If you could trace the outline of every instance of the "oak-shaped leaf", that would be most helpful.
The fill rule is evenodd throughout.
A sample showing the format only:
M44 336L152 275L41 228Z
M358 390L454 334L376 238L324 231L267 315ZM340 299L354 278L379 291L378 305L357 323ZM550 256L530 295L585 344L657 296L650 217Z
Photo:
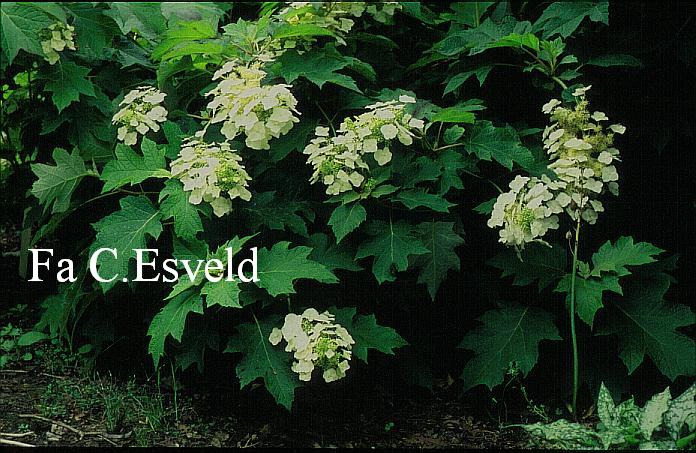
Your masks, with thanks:
M117 253L116 258L110 252L105 252L97 257L97 268L100 276L104 279L109 279L116 277L113 281L100 283L104 293L112 288L120 279L128 275L128 262L137 255L134 249L142 249L147 247L147 236L157 239L162 231L161 214L153 205L149 199L143 196L138 197L128 196L119 201L121 209L92 224L97 233L96 238L90 250L90 257L100 248L116 249Z
M97 175L86 168L84 162L77 149L73 150L71 154L61 148L56 148L53 152L53 158L56 164L55 166L44 164L31 164L31 170L38 178L32 186L31 193L38 198L46 212L50 207L53 214L64 212L68 210L73 192L83 178L88 175Z
M331 307L328 311L335 315L337 324L338 323L347 329L355 341L352 349L353 355L367 364L368 353L368 349L374 349L386 354L394 355L394 349L396 349L409 344L392 328L379 325L374 314L366 315L358 315L355 307L347 307L341 308Z
M160 311L153 319L149 327L147 335L151 337L148 348L148 351L151 355L153 359L155 368L157 368L159 363L160 358L164 355L165 341L167 337L171 335L174 339L180 342L183 334L187 317L189 313L203 314L202 299L198 291L190 288L171 299Z
M166 170L165 149L147 138L143 138L141 148L143 155L141 156L134 151L131 147L121 144L117 144L115 152L116 159L110 161L105 165L100 178L105 182L102 193L121 187L127 184L137 184L151 177L164 178L171 176L169 172Z
M242 353L243 356L236 368L236 373L242 389L259 378L263 379L265 386L279 404L290 410L294 399L294 390L302 385L296 373L291 370L292 355L281 347L274 347L269 341L269 336L273 328L282 325L282 317L274 315L265 319L251 323L246 323L236 326L237 333L230 338L228 346L225 351L231 353Z
M258 280L255 284L259 287L264 289L272 296L295 293L294 282L299 279L309 279L318 281L322 283L335 283L339 281L332 272L323 265L310 259L309 255L312 251L311 247L301 246L289 248L290 242L283 241L275 244L271 249L263 248L258 251Z
M375 221L368 224L367 232L372 237L360 245L356 254L356 259L373 256L374 260L372 268L373 273L380 284L386 281L395 281L395 272L404 271L408 268L408 257L414 255L422 255L430 252L418 237L412 225L402 221L394 223L391 219L388 223L383 221Z
M474 351L476 355L467 362L461 375L465 391L481 383L490 389L502 383L512 364L516 364L525 376L537 363L539 352L539 343L544 340L561 340L551 314L537 307L525 307L506 303L502 308L487 311L478 320L483 324L466 335L458 347Z

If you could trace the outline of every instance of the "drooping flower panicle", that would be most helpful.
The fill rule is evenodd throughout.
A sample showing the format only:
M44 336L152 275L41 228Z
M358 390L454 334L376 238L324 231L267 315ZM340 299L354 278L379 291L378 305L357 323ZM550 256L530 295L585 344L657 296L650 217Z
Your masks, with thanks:
M300 315L291 313L286 316L282 328L274 328L269 337L269 341L273 346L277 345L284 339L287 343L285 348L287 352L293 353L294 361L292 365L292 370L297 373L301 381L310 381L315 368L322 370L322 378L328 383L345 377L352 355L351 349L355 342L347 330L339 324L334 322L335 316L327 311L320 314L316 309L308 308Z
M179 158L171 163L171 175L181 180L185 191L190 191L189 202L195 205L205 202L211 205L216 216L220 217L231 211L232 207L231 201L237 197L246 201L251 200L251 194L247 188L250 177L241 163L242 159L227 143L206 143L196 138L190 138L182 143Z
M262 85L261 81L267 74L256 64L248 67L233 61L227 63L215 73L213 80L221 79L217 86L206 95L214 97L206 107L211 110L211 124L222 123L221 133L230 141L243 132L246 136L246 145L250 148L259 150L270 148L269 139L278 138L291 130L295 123L299 122L296 99L290 91L291 86L286 84Z
M119 104L122 108L113 116L112 123L119 125L118 132L118 139L128 145L136 145L138 138L138 134L145 135L151 130L155 132L159 131L160 127L159 123L166 122L168 111L160 104L164 101L166 94L153 87L142 86L127 93L124 98Z
M609 121L605 113L596 111L590 114L586 97L589 87L579 88L572 93L577 102L574 108L564 107L561 101L553 99L542 107L542 112L551 116L552 124L545 128L542 137L550 162L548 169L556 176L553 180L544 174L541 179L517 176L510 186L512 190L498 196L487 226L494 228L502 227L499 240L520 250L528 242L539 241L549 229L558 229L558 214L564 211L576 222L579 218L591 224L595 223L600 212L605 211L599 197L606 192L618 195L618 173L613 163L619 160L619 151L613 147L614 134L624 134L626 127L614 123L605 129L602 123Z
M44 54L44 58L52 65L59 61L60 57L59 53L67 49L76 50L74 39L74 26L60 22L55 22L40 32L42 50Z
M586 94L590 86L573 91L576 99L575 108L562 107L560 101L552 100L544 106L543 111L551 116L553 123L543 132L544 146L551 161L549 166L558 176L558 193L557 198L574 221L579 217L593 225L598 217L598 213L604 210L602 203L598 198L607 191L618 196L618 174L614 162L619 160L619 150L613 147L614 134L624 134L626 127L613 123L606 128L601 124L609 121L605 113L597 111L590 113Z
M553 183L544 175L542 179L518 176L509 185L511 190L500 195L495 202L491 217L488 222L488 226L492 228L501 227L500 234L500 242L521 249L525 244L533 241L544 242L542 238L549 229L557 229L559 225L558 213L562 212L562 208L555 200L550 187Z
M380 102L366 107L367 111L353 118L347 118L341 124L334 137L330 137L328 128L318 126L315 132L316 136L305 149L303 153L309 155L307 162L315 167L310 183L320 181L327 186L326 194L333 195L361 187L369 175L369 167L366 158L369 154L379 166L383 166L392 160L390 145L395 138L405 145L411 145L417 132L422 135L424 124L422 120L415 118L406 111L406 105L415 103L416 99L402 94L397 101Z

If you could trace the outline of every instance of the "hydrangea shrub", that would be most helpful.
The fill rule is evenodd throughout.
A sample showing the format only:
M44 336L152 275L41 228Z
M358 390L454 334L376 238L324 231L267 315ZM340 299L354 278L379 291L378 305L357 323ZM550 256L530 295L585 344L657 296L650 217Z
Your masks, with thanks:
M32 232L27 247L72 227L81 232L80 242L63 245L82 261L77 276L44 301L44 317L37 327L70 342L90 341L96 354L108 347L116 332L97 334L109 319L121 330L122 299L144 304L142 321L147 327L147 351L156 370L170 362L179 371L195 367L202 372L210 349L236 364L234 377L242 387L261 381L278 403L290 410L297 387L325 385L370 371L367 355L384 354L397 364L419 347L417 336L408 335L420 316L391 328L387 307L400 307L401 300L386 300L388 289L400 287L421 304L459 303L441 285L462 271L461 254L474 254L476 245L465 241L467 230L479 226L501 250L484 260L518 285L539 284L539 300L491 303L474 329L461 332L461 348L470 351L461 374L463 389L503 384L511 368L525 376L538 364L541 342L567 340L577 352L576 319L593 337L615 337L622 372L630 374L649 359L669 379L696 374L693 340L680 330L694 323L694 313L684 305L665 301L675 262L656 246L627 236L608 238L598 250L583 257L577 250L582 234L612 212L602 202L617 196L625 127L609 121L611 107L593 93L588 65L609 71L618 66L636 67L628 55L603 55L601 64L573 46L588 30L602 29L610 20L606 3L530 5L523 13L506 3L378 2L153 3L36 4L3 2L2 73L25 74L32 94L16 101L40 113L41 128L27 131L43 147L31 169L35 175L24 225ZM242 261L251 246L258 250L259 281L133 282L134 248L158 248L160 259ZM530 118L498 116L486 109L498 92L489 89L488 76L506 66L512 85L528 92ZM99 259L97 269L125 274L132 281L95 282L86 276L87 252L115 246L119 259ZM344 287L380 288L359 302ZM583 366L576 353L568 376ZM560 396L575 404L576 387Z

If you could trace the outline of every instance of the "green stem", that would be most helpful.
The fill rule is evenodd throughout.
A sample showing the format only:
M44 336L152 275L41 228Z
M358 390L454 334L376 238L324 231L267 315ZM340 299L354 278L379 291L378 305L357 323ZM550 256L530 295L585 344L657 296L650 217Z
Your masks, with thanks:
M571 408L574 415L576 415L576 409L579 375L579 366L578 351L575 321L575 311L576 293L575 289L578 259L578 248L581 222L581 218L578 212L578 218L575 233L575 239L573 255L573 260L571 274L570 303L569 311L570 315L571 334L573 351L573 383L572 404Z
M173 386L173 391L175 414L175 420L178 424L179 421L178 402L178 384L176 378L174 366L172 361L170 359L170 368L172 376Z
M561 86L564 90L567 89L567 85L559 78L555 76L553 76L552 79Z
M696 432L694 432L684 437L679 439L676 441L676 445L678 449L683 449L687 447L692 441L696 440Z

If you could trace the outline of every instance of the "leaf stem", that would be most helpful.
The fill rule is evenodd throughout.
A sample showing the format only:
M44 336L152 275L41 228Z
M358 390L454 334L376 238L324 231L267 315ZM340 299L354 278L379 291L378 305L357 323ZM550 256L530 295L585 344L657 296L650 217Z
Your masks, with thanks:
M552 79L557 83L565 90L568 88L566 84L559 78L555 76L552 76Z
M579 375L579 368L578 349L575 322L576 282L576 277L578 261L578 248L581 224L581 218L578 212L578 218L575 231L575 238L573 254L573 260L571 274L570 303L569 309L573 355L573 379L572 402L571 410L574 416L578 413L576 409Z
M331 119L317 101L315 101L315 104L318 108L326 120L330 129L331 129L333 135L336 136L336 131L332 123Z

